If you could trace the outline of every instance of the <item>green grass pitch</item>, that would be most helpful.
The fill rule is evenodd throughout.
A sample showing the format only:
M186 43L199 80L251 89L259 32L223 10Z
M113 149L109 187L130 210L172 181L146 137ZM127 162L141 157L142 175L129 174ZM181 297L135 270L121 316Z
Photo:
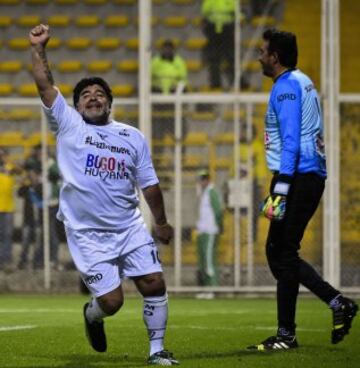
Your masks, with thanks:
M350 335L338 345L330 345L331 314L327 307L317 300L301 297L298 304L298 337L300 348L292 351L267 353L246 351L245 347L250 344L259 342L275 332L275 301L271 299L219 299L208 301L170 297L169 306L170 310L166 340L166 348L173 352L183 367L197 367L291 368L295 367L308 368L353 368L360 366L360 317L355 318ZM88 298L77 295L0 295L0 368L46 368L50 367L73 368L98 368L145 367L148 350L147 338L142 319L142 302L140 297L128 297L123 308L117 315L106 320L106 328L108 340L108 353L97 353L91 350L84 336L82 313L82 306Z

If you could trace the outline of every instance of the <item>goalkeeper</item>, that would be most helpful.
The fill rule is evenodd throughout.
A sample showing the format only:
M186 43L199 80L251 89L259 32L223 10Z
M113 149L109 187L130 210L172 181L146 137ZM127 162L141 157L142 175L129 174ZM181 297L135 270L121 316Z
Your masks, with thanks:
M323 138L323 124L318 96L312 81L296 67L297 61L297 46L295 34L272 29L264 32L259 59L265 76L272 78L274 82L271 93L265 120L265 145L268 168L274 173L270 188L270 196L264 201L262 212L270 221L266 250L267 259L271 270L277 281L277 302L278 328L276 336L272 336L259 344L248 347L259 350L270 350L274 349L285 350L297 347L295 318L297 298L300 284L302 284L329 306L333 315L333 324L331 342L335 344L343 340L344 336L349 333L352 321L359 307L353 301L347 298L322 279L312 266L299 257L298 251L307 225L318 207L324 188L327 174Z

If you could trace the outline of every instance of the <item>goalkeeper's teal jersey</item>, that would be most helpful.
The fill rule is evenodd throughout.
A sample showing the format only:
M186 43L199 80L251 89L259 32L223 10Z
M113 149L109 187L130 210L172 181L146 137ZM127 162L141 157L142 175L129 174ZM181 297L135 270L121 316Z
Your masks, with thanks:
M276 80L272 88L265 121L265 143L267 163L270 170L291 176L297 173L306 173L313 172L325 178L327 174L326 169L326 161L323 138L323 124L321 110L318 95L313 83L305 74L298 70L288 70L279 76Z

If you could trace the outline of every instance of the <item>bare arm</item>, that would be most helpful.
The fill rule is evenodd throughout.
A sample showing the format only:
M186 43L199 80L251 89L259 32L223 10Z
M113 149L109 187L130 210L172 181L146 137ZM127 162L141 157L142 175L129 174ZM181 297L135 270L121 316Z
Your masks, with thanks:
M33 71L33 77L38 89L41 98L45 106L51 107L57 95L57 91L54 86L54 81L48 63L45 48L48 41L50 37L49 31L49 27L45 25L41 24L32 29L29 34L29 40L31 44L31 52Z
M173 230L172 226L167 223L163 198L161 190L158 184L156 184L143 189L143 194L146 201L151 211L155 221L155 227L154 229L157 237L162 243L168 244L173 236Z

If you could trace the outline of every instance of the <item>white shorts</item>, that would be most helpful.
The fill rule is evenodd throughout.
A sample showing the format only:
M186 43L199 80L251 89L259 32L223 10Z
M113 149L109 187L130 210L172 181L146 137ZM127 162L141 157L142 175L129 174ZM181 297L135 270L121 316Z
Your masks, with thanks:
M158 250L154 240L149 233L145 225L140 224L120 232L85 230L74 230L66 227L66 232L68 245L72 258L84 282L92 294L98 297L103 295L117 288L121 283L122 278L139 276L163 271L158 255Z

